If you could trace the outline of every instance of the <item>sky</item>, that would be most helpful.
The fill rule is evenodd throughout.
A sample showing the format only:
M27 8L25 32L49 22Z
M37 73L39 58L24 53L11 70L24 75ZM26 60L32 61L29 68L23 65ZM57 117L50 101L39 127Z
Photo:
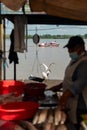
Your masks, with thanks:
M41 25L43 24L39 25L41 24L37 25L33 25L35 24L31 25L32 24L29 25L28 26L28 34L33 35L36 33L40 35L46 34L57 35L61 35L65 34L66 36L66 34L71 35L82 35L87 34L87 26L84 26L80 25L82 26L76 25L77 26L73 25L45 25L47 24ZM6 21L6 34L10 34L13 27L13 25L10 21Z

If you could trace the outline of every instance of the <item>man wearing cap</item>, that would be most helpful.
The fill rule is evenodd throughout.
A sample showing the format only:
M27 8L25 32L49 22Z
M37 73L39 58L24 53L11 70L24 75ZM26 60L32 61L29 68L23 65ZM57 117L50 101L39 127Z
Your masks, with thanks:
M85 43L83 39L79 36L72 36L69 40L67 45L64 46L64 48L67 48L70 56L71 60L67 67L65 71L65 76L62 84L63 90L63 94L60 99L59 104L60 102L60 107L63 109L67 108L69 109L68 114L69 118L73 124L75 124L77 130L79 130L79 125L82 119L81 119L80 115L86 113L87 113L87 53L85 49ZM59 86L54 86L53 89L53 91L57 91L57 87Z

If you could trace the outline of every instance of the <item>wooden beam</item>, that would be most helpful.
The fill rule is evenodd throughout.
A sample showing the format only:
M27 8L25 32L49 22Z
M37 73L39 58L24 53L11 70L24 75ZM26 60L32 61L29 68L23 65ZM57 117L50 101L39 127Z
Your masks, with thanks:
M28 24L49 24L64 25L87 25L87 21L83 21L71 19L64 18L55 16L53 16L45 14L26 14L26 16L28 19ZM14 17L17 16L17 13L16 15L14 14L5 14L7 15L3 15L0 17L4 17L11 21L13 24L14 22ZM19 15L21 15L21 17L24 15L18 14Z

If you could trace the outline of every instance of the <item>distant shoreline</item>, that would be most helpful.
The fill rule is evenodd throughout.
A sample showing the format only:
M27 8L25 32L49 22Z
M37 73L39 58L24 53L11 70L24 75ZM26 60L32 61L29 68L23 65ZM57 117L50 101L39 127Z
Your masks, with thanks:
M46 34L44 35L40 35L40 38L43 39L68 39L72 36L74 35L54 35ZM33 39L33 35L29 35L28 34L27 39ZM5 39L10 39L10 35L8 34L7 33L5 37L7 38ZM86 39L87 39L87 34L83 34L85 35L79 35L81 36Z

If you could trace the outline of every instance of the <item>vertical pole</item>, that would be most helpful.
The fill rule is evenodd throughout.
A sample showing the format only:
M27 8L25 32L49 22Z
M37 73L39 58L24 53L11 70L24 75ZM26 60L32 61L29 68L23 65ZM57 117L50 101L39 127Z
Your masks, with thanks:
M14 63L14 80L16 80L16 63Z
M2 18L0 16L0 50L2 50L3 37L3 29ZM0 59L0 80L2 80L2 59Z
M5 18L3 23L4 25L4 33L3 37L4 41L3 40L3 45L4 57L6 57L6 52L5 54L6 50L6 46L5 43L6 37L5 36L6 32L5 23ZM3 67L3 77L5 81L6 78L6 69L5 65ZM3 59L4 64L5 64L6 61L5 60L7 59Z
M0 15L1 13L1 1L0 3ZM1 19L1 18L0 17L0 19Z

